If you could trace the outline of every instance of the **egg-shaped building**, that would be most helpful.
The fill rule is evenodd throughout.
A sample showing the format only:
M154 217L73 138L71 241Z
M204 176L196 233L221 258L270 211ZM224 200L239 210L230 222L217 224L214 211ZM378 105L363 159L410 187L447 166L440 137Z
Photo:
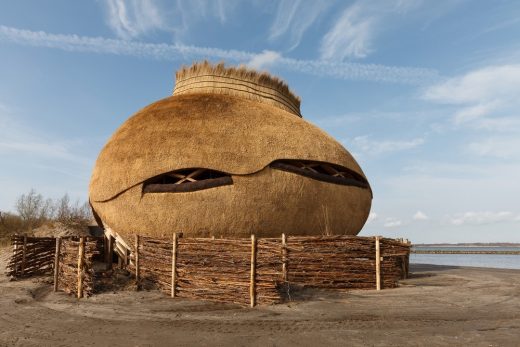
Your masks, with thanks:
M102 150L96 162L90 184L89 198L94 211L100 221L126 239L135 233L151 236L163 236L182 231L186 237L248 237L251 233L263 237L286 235L356 235L364 225L371 207L372 192L363 171L349 152L333 138L301 117L299 100L282 81L265 73L260 73L244 68L228 68L221 64L200 63L178 71L173 95L148 105L130 118L114 133Z

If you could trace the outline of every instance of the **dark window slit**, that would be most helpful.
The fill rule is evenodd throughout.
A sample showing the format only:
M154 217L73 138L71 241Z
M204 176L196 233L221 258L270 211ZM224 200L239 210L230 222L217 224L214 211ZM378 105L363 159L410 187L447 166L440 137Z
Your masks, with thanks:
M146 181L143 186L143 193L179 192L188 192L202 190L227 185L233 185L233 180L229 174L207 169L182 169L163 174L152 178Z
M353 186L368 189L370 189L368 182L360 175L346 168L333 164L319 162L295 160L279 160L270 164L271 167L280 170L297 174L314 179L340 185Z

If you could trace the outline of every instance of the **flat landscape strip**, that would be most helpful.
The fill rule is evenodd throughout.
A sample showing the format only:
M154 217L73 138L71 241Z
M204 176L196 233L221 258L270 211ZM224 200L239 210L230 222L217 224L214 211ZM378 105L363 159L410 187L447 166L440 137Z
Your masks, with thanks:
M459 250L415 250L411 249L410 253L419 254L484 254L507 255L520 255L520 251L489 251L485 250L481 251Z

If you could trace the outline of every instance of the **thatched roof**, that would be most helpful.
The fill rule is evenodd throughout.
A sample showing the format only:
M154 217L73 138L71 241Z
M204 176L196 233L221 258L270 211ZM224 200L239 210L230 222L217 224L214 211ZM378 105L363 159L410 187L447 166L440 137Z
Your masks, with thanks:
M225 67L224 63L213 65L206 61L200 63L196 63L189 67L182 67L176 74L176 81L173 95L179 95L205 93L234 95L269 104L278 107L301 117L300 110L300 98L291 92L287 84L281 80L265 72L258 72L244 66L236 67Z
M171 237L172 232L183 232L186 237L248 237L253 233L263 237L280 237L282 233L289 235L356 235L362 228L369 214L372 198L369 190L356 187L337 185L315 180L299 175L267 167L253 174L233 176L233 184L194 192L143 194L141 185L135 186L110 201L92 203L104 222L129 242L133 239L133 233L155 237Z
M289 235L314 235L326 232L334 234L357 234L365 222L370 210L372 195L360 166L344 147L325 132L301 118L298 99L283 82L271 76L242 68L228 68L201 63L179 71L173 95L143 108L125 122L112 136L99 155L91 179L89 196L93 207L105 224L122 235L133 232L152 235L178 231L194 236L212 235L245 236L253 232L263 235L277 235L283 232ZM175 171L196 168L223 173L231 177L232 183L201 190L173 193L145 191L144 184L157 176ZM337 180L330 179L326 182L304 175L277 169L268 165L278 160L291 160L327 163L329 168L343 168L364 182L366 186L354 186L334 184Z
M98 157L91 180L90 197L91 201L105 201L131 187L159 174L183 168L206 168L233 174L248 174L259 171L275 160L284 159L296 159L322 161L344 166L362 175L362 170L350 154L337 141L315 126L279 108L236 96L207 94L189 94L169 97L147 106L128 120L115 132Z

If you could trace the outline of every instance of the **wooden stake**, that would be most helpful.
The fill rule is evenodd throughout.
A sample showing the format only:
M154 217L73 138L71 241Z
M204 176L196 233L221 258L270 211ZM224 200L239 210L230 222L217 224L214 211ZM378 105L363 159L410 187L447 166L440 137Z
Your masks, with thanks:
M83 297L83 278L82 273L83 267L84 249L85 245L84 238L80 237L78 253L77 270L77 298L79 299Z
M111 235L108 235L108 240L107 244L108 244L107 254L107 258L108 270L111 270L113 265L112 263L113 259L113 250L114 244L113 239Z
M18 252L17 251L19 247L19 243L17 242L18 236L16 233L14 237L12 237L13 247L13 259L15 259ZM16 276L18 272L18 268L15 264L14 271L14 276Z
M54 292L58 291L59 271L59 263L60 253L61 243L61 239L59 236L56 240L55 256L54 263Z
M24 274L26 262L26 258L27 242L27 235L24 235L23 242L22 257L21 272L21 276L25 275Z
M282 233L282 273L283 281L286 282L287 282L288 278L287 271L287 252L286 241L286 237L285 233Z
M375 242L376 252L375 257L376 263L375 261L376 267L376 290L381 290L380 268L381 266L380 261L381 263L380 250L380 242L379 237L375 237Z
M177 233L173 233L172 252L172 259L171 280L171 296L173 299L176 295L175 288L176 290L176 265L177 245L178 242Z
M256 290L255 285L256 263L256 237L253 233L251 236L251 253L250 286L250 307L254 307L256 304Z
M136 286L137 288L135 289L139 290L140 286L140 273L139 254L139 236L137 233L135 236L135 261L135 270Z

